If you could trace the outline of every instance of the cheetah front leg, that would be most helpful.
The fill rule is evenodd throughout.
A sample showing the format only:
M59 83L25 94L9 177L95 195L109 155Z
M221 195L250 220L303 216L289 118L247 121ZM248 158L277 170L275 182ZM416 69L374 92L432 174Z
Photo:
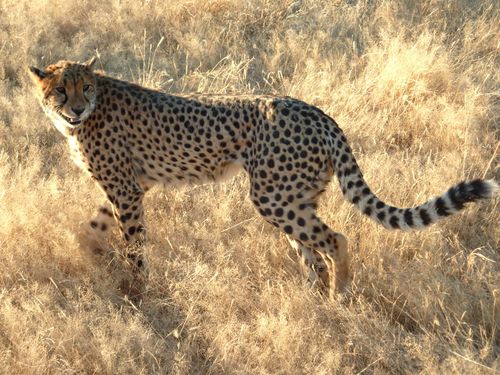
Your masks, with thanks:
M124 255L127 262L131 267L133 277L135 281L145 281L147 278L147 264L143 254L143 247L146 237L145 227L143 223L144 217L143 203L144 191L136 181L129 181L119 186L111 185L107 186L103 184L102 187L108 198L112 208L112 214L125 243ZM109 211L103 212L100 211L101 218L105 217L109 217ZM94 226L98 227L103 222L91 224L91 227Z
M102 256L110 252L110 251L107 239L110 232L116 224L113 214L111 205L107 202L100 207L96 216L89 222L87 224L84 231L84 236L85 246L95 254Z

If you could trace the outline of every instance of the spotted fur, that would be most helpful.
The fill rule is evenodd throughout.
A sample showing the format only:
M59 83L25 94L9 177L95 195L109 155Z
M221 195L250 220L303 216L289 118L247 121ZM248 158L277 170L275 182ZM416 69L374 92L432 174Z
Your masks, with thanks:
M57 128L68 139L75 161L88 172L106 194L112 209L102 208L95 220L90 223L91 229L103 233L113 224L112 215L128 245L140 243L145 236L143 206L144 193L154 184L198 183L218 180L235 167L244 168L250 179L250 198L263 218L284 232L309 268L309 279L328 286L331 280L328 271L332 262L335 266L335 287L341 291L349 281L349 260L346 238L328 227L316 214L316 202L334 173L338 177L344 196L365 214L389 229L405 229L423 228L462 209L466 203L493 196L498 187L494 182L481 180L459 183L442 195L414 208L401 209L387 205L375 196L366 183L342 131L335 121L316 107L290 97L209 95L205 94L174 95L153 90L113 78L92 70L93 61L83 64L61 61L42 70L31 68L32 77L37 85L42 106ZM141 254L132 256L138 269L145 267Z

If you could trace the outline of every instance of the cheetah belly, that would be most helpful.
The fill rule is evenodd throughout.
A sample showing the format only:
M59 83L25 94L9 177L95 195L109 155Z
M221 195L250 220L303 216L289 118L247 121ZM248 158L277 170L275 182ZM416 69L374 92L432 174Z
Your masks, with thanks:
M192 184L198 184L218 182L223 182L228 180L240 173L243 169L243 161L238 159L230 161L226 161L219 164L205 166L196 170L196 165L192 165L187 169L173 163L163 163L160 168L154 168L143 160L139 158L132 158L133 168L139 181L146 186L156 185L157 184L177 187Z
M243 162L240 160L235 160L235 161L227 163L227 164L221 166L214 175L214 178L215 182L224 182L234 177L243 171Z

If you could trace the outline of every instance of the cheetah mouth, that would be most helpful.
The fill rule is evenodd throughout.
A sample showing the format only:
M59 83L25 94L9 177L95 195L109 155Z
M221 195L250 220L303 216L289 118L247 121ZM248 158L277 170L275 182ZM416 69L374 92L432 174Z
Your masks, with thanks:
M80 117L72 118L69 117L64 115L65 114L60 113L60 116L70 124L70 125L75 126L81 124L82 121Z

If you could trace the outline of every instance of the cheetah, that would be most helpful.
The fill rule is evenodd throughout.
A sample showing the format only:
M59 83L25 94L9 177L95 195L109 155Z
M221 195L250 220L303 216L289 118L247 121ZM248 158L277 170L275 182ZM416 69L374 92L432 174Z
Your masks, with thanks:
M388 229L406 230L423 228L463 209L466 203L493 197L497 194L498 186L494 181L478 179L457 184L441 195L413 208L396 208L385 203L374 194L365 181L342 130L333 119L316 107L294 98L259 95L239 95L235 96L208 94L175 95L154 90L114 78L94 69L95 58L85 62L60 61L43 69L29 67L43 109L54 125L67 138L75 163L87 171L107 196L108 206L104 205L89 226L100 236L114 224L118 225L126 246L139 248L145 239L143 197L154 184L200 183L218 180L235 167L245 170L250 180L250 199L261 216L284 233L305 264L309 281L336 293L345 291L350 282L349 257L346 237L332 229L319 218L316 212L318 198L334 174L338 178L343 195L363 213ZM131 255L133 269L143 273L147 263L139 250Z

